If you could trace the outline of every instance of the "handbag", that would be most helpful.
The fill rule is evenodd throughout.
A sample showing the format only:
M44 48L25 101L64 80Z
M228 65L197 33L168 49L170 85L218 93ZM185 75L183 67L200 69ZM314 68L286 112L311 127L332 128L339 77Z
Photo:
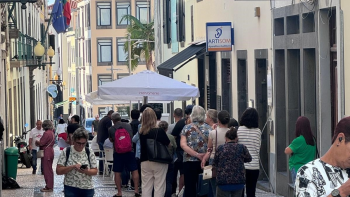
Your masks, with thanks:
M209 190L209 182L210 184L209 180L204 180L203 178L203 174L199 174L198 176L197 191L197 195L199 196L203 196L208 194Z
M37 158L43 158L44 156L44 150L39 150L37 153ZM53 141L54 141L54 137L53 139L50 143L50 145L49 143L45 149L47 149L49 145L50 146Z
M209 166L205 166L203 172L203 179L205 180L213 178L215 178L217 173L216 168L216 167L211 166L213 165L207 165ZM216 131L216 137L215 144L217 150L217 129ZM213 150L211 150L210 155L212 151Z
M164 163L168 164L172 163L173 159L173 158L170 154L166 146L156 140L157 139L158 131L158 129L154 139L147 139L147 146L148 160L151 161L160 163Z

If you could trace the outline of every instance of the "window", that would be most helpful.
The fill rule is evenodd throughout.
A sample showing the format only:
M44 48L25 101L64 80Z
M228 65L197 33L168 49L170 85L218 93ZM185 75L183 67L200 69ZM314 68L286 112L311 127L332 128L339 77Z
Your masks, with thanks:
M99 39L98 41L97 39L98 55L98 63L111 62L112 62L112 40L110 39Z
M91 40L89 39L90 40L86 40L86 46L87 48L86 47L87 51L87 62L90 63L91 63Z
M185 40L185 0L178 0L177 5L177 30L178 42L184 42Z
M86 8L86 27L90 27L90 4L91 3L87 4L85 8Z
M105 108L106 109L105 107L98 107L98 113L100 117L105 117L103 116L107 115Z
M117 75L117 79L121 79L125 77L128 77L130 75L127 73L118 73Z
M112 81L112 79L111 74L105 74L101 75L98 75L98 86L100 86L104 84Z
M103 2L98 2L97 5L97 26L111 26L111 3Z
M170 6L171 4L170 0L164 0L163 5L164 6L163 11L163 34L164 44L170 44L171 42L171 10Z
M193 9L193 5L191 5L190 9L191 7L190 11L191 9L191 40L193 43L194 39L194 16Z
M117 39L117 54L118 62L126 62L127 60L127 54L124 50L124 48L125 42L120 40L121 39Z
M128 15L130 15L131 14L130 9L130 2L118 2L116 3L117 7L117 25L121 26L122 25L129 25L130 23L130 21L129 20L125 20L121 21L123 17L123 16Z
M149 2L136 2L136 18L140 20L143 23L149 23L150 19L150 6Z

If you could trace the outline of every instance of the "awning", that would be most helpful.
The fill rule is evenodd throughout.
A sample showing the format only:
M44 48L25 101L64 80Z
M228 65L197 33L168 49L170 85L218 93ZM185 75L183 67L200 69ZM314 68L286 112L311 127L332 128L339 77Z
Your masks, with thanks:
M55 108L56 108L63 106L65 103L69 103L69 100L67 100L57 103L55 103Z
M206 52L206 44L204 43L199 43L197 44L193 44L188 47L182 51L172 57L158 66L157 69L158 69L160 74L171 77L169 74L172 74L173 71L177 71L173 69L181 64L184 65L198 56L199 56Z

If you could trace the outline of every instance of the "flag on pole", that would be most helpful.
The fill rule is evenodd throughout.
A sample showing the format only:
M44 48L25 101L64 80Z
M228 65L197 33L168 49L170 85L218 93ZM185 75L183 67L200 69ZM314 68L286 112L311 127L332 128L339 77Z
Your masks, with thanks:
M63 0L64 3L63 8L64 9L63 14L66 19L66 28L68 28L70 24L71 18L71 8L70 1L68 0Z
M55 0L52 11L52 24L54 28L58 34L66 31L66 30L69 26L71 18L70 8L70 4L68 0Z

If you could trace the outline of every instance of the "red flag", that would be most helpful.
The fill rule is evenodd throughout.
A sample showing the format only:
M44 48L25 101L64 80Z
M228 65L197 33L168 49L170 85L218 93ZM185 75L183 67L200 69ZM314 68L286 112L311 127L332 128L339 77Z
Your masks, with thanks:
M67 0L67 1L64 5L64 9L63 14L66 18L66 24L69 25L70 25L71 17L71 8L69 0Z

